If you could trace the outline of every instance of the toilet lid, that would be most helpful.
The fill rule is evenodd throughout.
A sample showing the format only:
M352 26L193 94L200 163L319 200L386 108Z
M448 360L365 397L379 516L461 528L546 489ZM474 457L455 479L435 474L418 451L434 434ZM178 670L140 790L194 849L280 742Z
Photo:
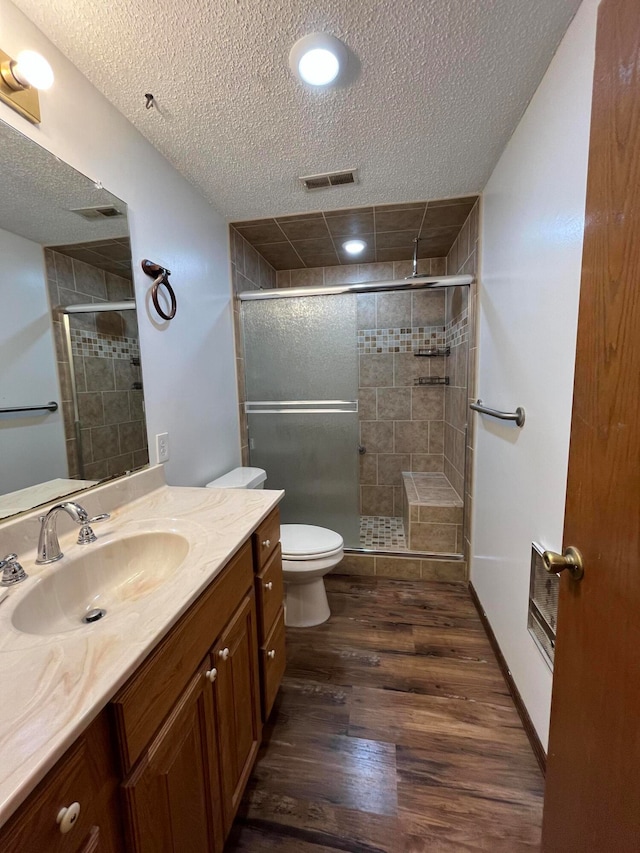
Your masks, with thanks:
M343 538L337 533L329 529L311 525L299 524L282 524L281 529L281 544L283 557L289 557L294 558L298 557L323 555L337 551L344 546Z

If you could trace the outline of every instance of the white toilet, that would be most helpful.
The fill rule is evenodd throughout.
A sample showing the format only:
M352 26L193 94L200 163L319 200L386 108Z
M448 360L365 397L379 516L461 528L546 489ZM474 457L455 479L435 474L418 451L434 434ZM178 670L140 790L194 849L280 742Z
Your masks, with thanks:
M321 527L302 524L282 524L281 529L281 542L283 562L283 573L285 585L285 625L293 627L309 627L323 623L330 617L330 612L323 577L343 559L343 538L337 532Z
M330 614L323 577L342 560L344 543L340 534L325 528L303 524L282 524L281 529L281 544L283 563L283 576L285 587L285 625L292 627L309 627L323 623L329 618ZM207 488L263 488L267 472L258 468L240 467L207 484Z

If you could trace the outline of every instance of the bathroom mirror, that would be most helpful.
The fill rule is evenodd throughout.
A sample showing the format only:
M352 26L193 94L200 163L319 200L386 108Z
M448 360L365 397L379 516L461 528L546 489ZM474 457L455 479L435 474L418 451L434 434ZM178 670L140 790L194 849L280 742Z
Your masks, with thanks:
M138 330L131 271L131 256L126 203L9 126L0 121L0 297L3 308L0 345L0 519L145 465L148 461Z

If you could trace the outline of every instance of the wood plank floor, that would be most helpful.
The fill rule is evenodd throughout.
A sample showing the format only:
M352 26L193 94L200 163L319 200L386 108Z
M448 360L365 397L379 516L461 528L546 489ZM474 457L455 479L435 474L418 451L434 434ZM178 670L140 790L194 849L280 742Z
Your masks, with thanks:
M326 624L310 629L287 629L288 663L284 682L265 733L265 740L225 851L320 853L345 850L354 853L460 853L471 851L526 853L539 850L543 780L507 689L465 585L331 575L326 578L332 617Z

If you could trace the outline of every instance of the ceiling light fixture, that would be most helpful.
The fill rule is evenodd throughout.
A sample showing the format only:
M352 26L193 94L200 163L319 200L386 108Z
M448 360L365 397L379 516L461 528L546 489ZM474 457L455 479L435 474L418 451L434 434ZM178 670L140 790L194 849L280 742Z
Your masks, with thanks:
M315 87L325 87L335 83L345 70L348 56L345 46L335 37L321 33L312 33L298 40L293 46L289 55L289 62L292 72L304 82Z
M50 65L44 57L35 51L27 50L23 51L18 54L17 60L13 60L9 55L0 50L0 100L15 110L32 123L40 123L40 113L38 91L50 89L54 81L54 75Z
M367 245L365 241L358 239L355 239L346 241L342 244L343 248L348 254L353 255L357 255L364 251Z

